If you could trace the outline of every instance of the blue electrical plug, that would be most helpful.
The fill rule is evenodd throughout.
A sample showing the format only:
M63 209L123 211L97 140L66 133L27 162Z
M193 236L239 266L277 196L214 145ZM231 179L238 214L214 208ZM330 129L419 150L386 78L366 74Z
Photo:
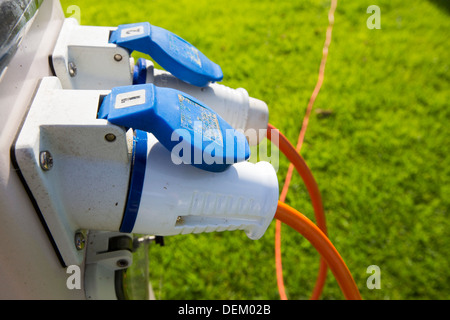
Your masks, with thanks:
M206 86L210 82L217 82L223 80L223 74L220 66L210 60L201 52L188 42L176 35L162 28L148 24L148 22L140 23L121 25L115 30L111 34L109 41L121 47L123 47L131 51L138 51L150 55L158 64L178 78L184 81L197 86Z
M214 111L193 97L174 89L157 87L152 84L141 84L114 88L103 100L99 110L98 117L117 125L144 131L151 133L172 153L172 161L180 163L188 163L196 167L207 171L218 172L226 170L231 164L247 160L250 156L250 150L248 142L244 134L236 130L224 120Z

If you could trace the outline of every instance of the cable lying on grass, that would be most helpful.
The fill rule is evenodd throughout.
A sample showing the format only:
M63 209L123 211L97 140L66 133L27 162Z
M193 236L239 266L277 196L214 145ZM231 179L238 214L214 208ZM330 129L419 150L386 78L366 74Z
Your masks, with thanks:
M310 220L305 216L293 208L282 202L278 202L277 212L276 210L275 218L286 224L297 231L305 237L316 249L325 260L333 273L346 299L351 300L361 300L360 293L348 268L337 250L324 233Z
M295 168L303 180L309 193L314 211L317 224L321 231L327 236L326 218L319 189L314 177L311 171L303 158L285 136L276 128L269 123L267 133L267 138L279 148ZM324 259L321 257L317 281L313 291L311 299L316 300L320 297L322 291L326 280L327 272L327 265ZM282 277L281 260L280 243L277 243L276 248L276 256L277 254L276 264L278 275L278 282ZM282 288L281 296L282 300L288 300ZM272 139L272 134L274 130L277 134L279 139ZM279 287L284 288L283 285L279 283ZM280 241L279 237L277 237L276 241ZM281 202L285 200L280 197Z

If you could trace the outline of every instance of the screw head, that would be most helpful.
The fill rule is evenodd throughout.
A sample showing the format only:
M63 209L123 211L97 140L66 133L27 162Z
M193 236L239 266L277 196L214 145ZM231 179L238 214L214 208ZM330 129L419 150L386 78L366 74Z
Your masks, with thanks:
M118 267L123 268L124 268L128 266L128 261L125 259L122 259L118 260L116 264L117 264Z
M81 232L76 232L75 237L75 246L77 250L83 250L85 246L86 242L84 234Z
M122 60L122 58L123 58L121 54L115 54L114 56L114 60L118 62Z
M42 151L40 154L40 165L42 169L42 170L47 171L51 169L53 165L53 158L49 151Z
M68 66L68 70L69 74L71 77L75 77L77 73L77 69L76 65L72 62L69 62Z
M109 133L105 135L105 139L106 141L111 142L115 141L116 137L114 134L110 133Z

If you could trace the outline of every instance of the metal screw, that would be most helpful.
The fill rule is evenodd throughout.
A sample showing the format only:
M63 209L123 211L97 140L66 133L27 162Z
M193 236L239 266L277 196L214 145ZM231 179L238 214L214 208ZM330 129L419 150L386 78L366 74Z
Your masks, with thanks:
M114 134L110 133L109 133L105 135L105 140L109 141L107 142L111 142L115 141L116 137Z
M76 232L75 237L75 246L77 250L83 250L85 246L86 241L85 238L84 234L81 232Z
M123 55L117 54L114 55L114 60L118 62L122 60L123 57L121 56Z
M117 264L118 267L123 268L127 267L128 265L128 261L124 259L119 259L121 260L118 260L116 264Z
M176 220L176 224L182 224L184 221L183 217L179 216L178 216Z
M42 169L42 170L47 171L51 169L53 165L53 158L49 151L42 151L40 154L40 165Z
M77 73L77 69L76 65L73 62L69 62L68 67L69 74L71 77L75 77Z

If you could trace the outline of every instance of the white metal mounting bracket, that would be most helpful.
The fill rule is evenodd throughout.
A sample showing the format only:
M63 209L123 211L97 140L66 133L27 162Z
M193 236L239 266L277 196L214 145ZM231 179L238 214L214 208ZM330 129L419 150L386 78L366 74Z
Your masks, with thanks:
M134 66L128 50L109 42L110 32L118 28L110 27L88 26L80 26L75 18L67 18L64 23L52 54L52 64L56 75L60 80L64 89L111 89L112 87L130 85L132 84Z
M79 265L83 262L85 249L76 244L75 237L80 230L100 230L115 231L119 230L127 197L131 161L130 157L132 137L124 128L110 124L105 120L96 118L100 98L109 91L83 90L63 90L57 77L47 77L41 81L12 149L12 157L16 167L52 241L63 266Z

